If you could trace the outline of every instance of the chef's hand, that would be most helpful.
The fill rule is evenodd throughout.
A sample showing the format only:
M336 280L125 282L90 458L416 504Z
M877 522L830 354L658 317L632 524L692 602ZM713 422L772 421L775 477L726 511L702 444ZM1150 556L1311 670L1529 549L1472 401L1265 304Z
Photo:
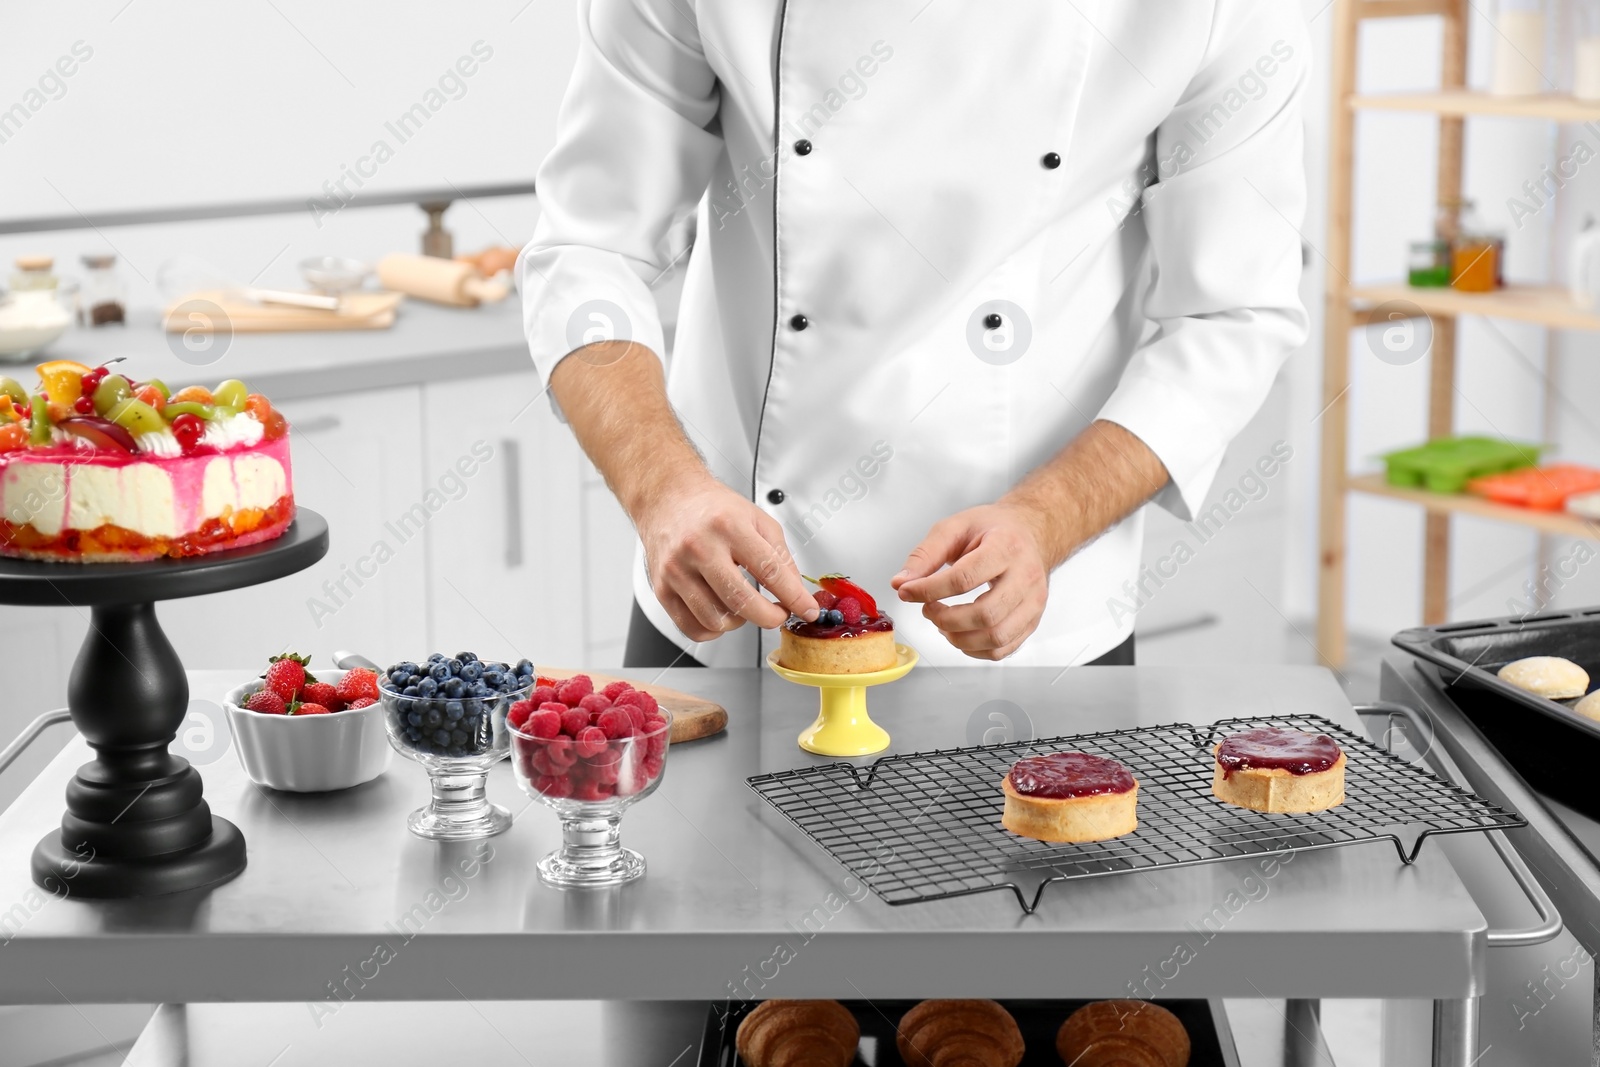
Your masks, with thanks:
M694 642L705 641L750 622L768 630L782 625L791 612L811 621L818 613L818 605L806 588L786 544L781 526L767 513L707 473L691 477L636 516L652 588L676 625ZM777 598L777 603L768 600L745 578L741 567Z
M904 568L890 583L903 601L923 604L922 613L955 648L976 659L999 660L1011 655L1038 626L1047 602L1049 566L1044 553L1038 522L1027 508L1005 502L968 509L935 524L909 557ZM987 583L989 588L971 603L948 605L939 601L974 591Z

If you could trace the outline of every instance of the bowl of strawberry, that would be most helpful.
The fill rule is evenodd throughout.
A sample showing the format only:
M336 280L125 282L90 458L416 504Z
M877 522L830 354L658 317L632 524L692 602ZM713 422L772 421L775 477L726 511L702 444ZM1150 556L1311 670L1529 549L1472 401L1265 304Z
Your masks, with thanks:
M290 653L272 658L264 674L229 691L224 700L229 724L242 764L251 780L266 787L293 792L324 792L345 789L370 781L385 771L392 757L380 705L377 673L367 669L308 671L309 658Z
M620 845L620 821L627 808L653 791L660 784L669 747L671 716L652 696L618 680L596 692L588 675L576 675L553 685L540 685L509 709L507 724L511 737L512 761L519 784L531 796L557 811L562 827L562 845L537 863L541 880L556 887L594 887L619 885L644 875L645 857Z

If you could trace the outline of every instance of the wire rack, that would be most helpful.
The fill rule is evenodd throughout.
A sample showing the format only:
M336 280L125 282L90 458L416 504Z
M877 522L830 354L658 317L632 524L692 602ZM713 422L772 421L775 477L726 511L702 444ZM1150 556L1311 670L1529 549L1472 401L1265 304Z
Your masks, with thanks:
M1402 862L1411 864L1427 835L1522 827L1526 820L1455 786L1327 719L1311 714L1228 720L1201 727L1177 724L886 757L864 768L838 763L751 777L750 787L891 906L1005 889L1011 890L1025 913L1032 913L1049 882L1214 862L1272 852L1304 851L1381 839L1393 840ZM1120 839L1086 844L1052 844L1021 837L1003 829L1001 780L1019 758L1065 750L1084 751L1116 758L1139 779L1138 830ZM1213 747L1225 734L1267 726L1326 733L1340 744L1346 755L1346 802L1332 810L1304 815L1258 813L1222 803L1212 796Z

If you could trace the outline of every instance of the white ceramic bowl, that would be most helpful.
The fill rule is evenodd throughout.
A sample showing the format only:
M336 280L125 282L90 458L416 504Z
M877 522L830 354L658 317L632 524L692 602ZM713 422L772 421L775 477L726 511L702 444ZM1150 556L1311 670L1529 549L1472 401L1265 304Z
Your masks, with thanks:
M258 677L229 691L224 700L232 736L241 761L249 777L260 785L291 792L321 792L345 789L370 781L388 768L393 752L387 735L382 704L323 715L299 716L275 715L246 710L244 703L262 684ZM347 672L340 670L312 669L316 679L336 684Z

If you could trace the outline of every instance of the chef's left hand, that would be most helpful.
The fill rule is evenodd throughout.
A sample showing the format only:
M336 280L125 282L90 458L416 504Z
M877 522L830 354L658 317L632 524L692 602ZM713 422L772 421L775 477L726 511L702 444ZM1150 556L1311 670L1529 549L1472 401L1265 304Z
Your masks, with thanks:
M955 648L976 659L999 660L1011 655L1038 626L1047 601L1049 569L1042 546L1044 538L1037 516L1024 505L998 503L968 509L936 523L910 555L903 570L890 581L903 601L923 604L923 614ZM948 605L939 601L971 592L987 583L989 588L971 603Z

